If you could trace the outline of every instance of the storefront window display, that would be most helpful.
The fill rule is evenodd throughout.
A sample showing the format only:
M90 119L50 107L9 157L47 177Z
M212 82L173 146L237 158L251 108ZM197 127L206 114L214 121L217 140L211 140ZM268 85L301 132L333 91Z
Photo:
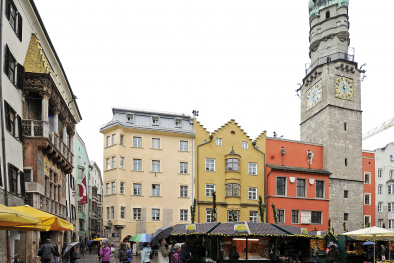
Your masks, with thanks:
M231 249L235 245L236 249L240 256L240 260L260 260L269 259L270 250L271 242L271 238L267 237L252 237L248 238L240 237L222 237L221 242L221 248L222 256L224 260L228 260Z
M310 242L310 251L313 253L316 243L318 246L319 252L325 252L325 251L327 247L327 243L325 239L311 239Z
M293 238L281 238L279 244L277 253L279 254L279 258L280 262L303 262L310 257L310 240L306 238L297 238L291 237Z

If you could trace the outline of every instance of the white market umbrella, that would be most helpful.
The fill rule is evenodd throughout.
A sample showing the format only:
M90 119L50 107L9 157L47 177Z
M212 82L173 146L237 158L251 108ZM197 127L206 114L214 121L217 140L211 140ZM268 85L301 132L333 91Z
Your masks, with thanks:
M374 252L373 250L374 256L374 263L375 263L375 249L376 237L381 238L394 238L394 232L386 229L374 226L372 227L366 228L353 231L344 233L341 234L343 235L356 237L358 239L373 239L374 241Z

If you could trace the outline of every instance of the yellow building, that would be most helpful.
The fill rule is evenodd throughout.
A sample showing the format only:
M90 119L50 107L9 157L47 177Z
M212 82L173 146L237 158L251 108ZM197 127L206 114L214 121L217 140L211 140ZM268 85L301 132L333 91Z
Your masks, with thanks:
M156 112L140 111L114 108L112 121L104 125L100 131L104 136L104 179L103 224L108 229L106 234L113 243L117 243L127 236L139 233L152 233L162 226L170 226L181 223L190 223L190 208L192 197L192 170L193 164L192 153L194 149L193 128L193 119L189 116Z
M261 196L264 203L265 175L265 140L266 134L264 132L253 142L235 121L231 120L219 129L211 134L197 121L194 122L196 150L196 174L195 178L197 206L196 211L196 223L211 222L212 218L213 198L213 192L216 191L217 213L217 222L248 221L260 222L258 206L258 197Z

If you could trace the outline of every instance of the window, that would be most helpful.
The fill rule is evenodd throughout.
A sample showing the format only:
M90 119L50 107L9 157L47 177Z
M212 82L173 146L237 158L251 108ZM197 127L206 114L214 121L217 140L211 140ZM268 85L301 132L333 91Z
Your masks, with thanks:
M348 213L344 213L344 221L348 221Z
M8 45L6 45L5 56L5 65L4 69L5 73L14 86L15 84L15 70L17 63L15 59L11 53L8 47Z
M257 188L255 187L249 187L248 190L248 199L251 200L257 200Z
M107 136L106 139L106 145L107 147L111 146L110 141L110 136Z
M371 223L371 216L364 216L364 222L365 226L368 226L369 227Z
M115 194L116 192L116 183L114 182L112 182L112 194Z
M324 181L316 181L316 198L324 198Z
M370 205L370 202L371 194L367 193L365 195L365 200L364 205Z
M311 214L311 223L314 224L321 224L322 222L322 212L314 211L312 211Z
M286 195L286 178L284 177L277 177L277 193L275 194L279 195L283 195L282 196Z
M158 184L153 184L152 187L152 196L160 196L160 185Z
M108 207L106 208L107 212L107 219L110 219L110 207Z
M123 169L124 169L124 157L120 157L120 168Z
M347 123L345 121L344 125L344 129L346 132L347 128Z
M244 149L248 149L248 142L242 142L242 148Z
M120 145L124 146L124 135L121 134L120 137Z
M345 25L347 25L347 21L345 19L344 24Z
M206 184L206 197L213 197L213 193L215 192L215 185L213 184Z
M378 202L378 212L383 212L383 202Z
M160 149L160 139L156 138L152 138L152 149Z
M188 197L188 186L180 186L180 197Z
M383 228L383 219L378 219L378 227Z
M221 138L217 138L216 141L216 145L218 146L222 146L222 139Z
M394 227L394 220L388 220L388 225L389 229L393 229Z
M337 27L341 26L341 21L338 21L337 23Z
M345 158L345 166L347 166L348 165L347 158Z
M250 211L249 214L249 222L256 222L257 224L258 220L258 212L256 211Z
M176 119L175 122L175 128L181 128L182 126L182 121L180 119Z
M299 224L299 211L297 210L292 210L291 212L292 224Z
M180 141L180 151L183 151L187 152L188 150L188 142L186 141Z
M108 183L106 184L107 190L107 195L110 195L110 183Z
M240 195L240 185L238 184L226 184L226 197L239 197Z
M249 163L248 166L248 171L249 175L257 175L257 163Z
M106 160L106 166L107 170L108 170L112 169L110 167L110 160L108 157Z
M206 171L213 172L215 171L215 159L208 159L207 157L206 162Z
M382 172L383 170L382 169L378 169L378 178L382 178Z
M207 208L206 211L206 222L208 223L212 222L212 210L211 208Z
M379 196L380 194L381 196L382 192L383 185L378 185L378 192L377 190Z
M156 160L152 161L152 172L160 172L160 162L161 161Z
M111 218L114 219L115 217L115 209L113 205L111 208Z
M344 198L348 198L348 190L345 190L344 193Z
M229 172L234 171L239 172L240 168L240 160L237 158L230 158L225 160L226 166L226 172Z
M180 221L188 221L188 210L180 210Z
M113 134L112 137L112 145L115 145L116 143L116 134Z
M327 11L326 14L326 19L330 18L330 11Z
M183 174L187 174L188 172L188 163L182 162L180 164L180 173Z
M120 194L124 194L124 182L121 182L120 185Z
M158 126L159 124L159 117L155 116L153 116L152 119L152 125L154 126Z
M127 122L132 123L134 123L134 115L132 114L128 114L126 115L127 119Z
M160 209L152 209L152 220L155 221L159 221L160 219Z
M364 183L366 184L370 184L370 173L365 173L364 176Z
M142 160L140 159L133 159L133 170L136 171L141 171L142 169Z
M303 197L307 196L305 195L306 189L306 180L304 179L297 179L297 197Z
M139 196L143 195L142 194L142 186L143 185L139 184L134 183L133 186L133 194Z
M394 212L394 203L388 203L388 212Z
M81 178L82 180L83 176L83 170L84 172L83 168L78 167L78 178Z
M141 220L141 208L133 208L133 220Z
M388 194L394 194L394 185L388 185Z
M116 157L112 157L112 168L115 169L116 167Z
M390 180L391 179L393 179L394 171L394 170L390 170L389 173Z
M120 217L121 219L125 219L125 207L122 206L121 209Z
M320 34L321 32L321 28L317 29L317 34Z
M285 223L285 219L284 214L285 211L281 209L278 209L277 211L277 215L278 223Z
M133 137L133 147L137 148L141 148L142 146L142 138L140 137Z
M227 211L228 213L228 222L239 222L240 220L240 211L238 210L229 210Z
M16 120L17 116L15 111L11 108L7 102L5 100L5 103L4 108L5 106L6 127L7 129L14 138L17 134L16 133ZM18 121L19 123L19 118L21 117L18 117ZM19 125L21 126L21 122ZM18 128L21 129L21 127Z
M18 181L18 169L14 166L11 164L9 164L8 168L9 176L9 180L10 192L14 194L18 194L18 186L19 188ZM51 193L52 188L51 186L50 190L50 194L49 197L52 198L52 191Z

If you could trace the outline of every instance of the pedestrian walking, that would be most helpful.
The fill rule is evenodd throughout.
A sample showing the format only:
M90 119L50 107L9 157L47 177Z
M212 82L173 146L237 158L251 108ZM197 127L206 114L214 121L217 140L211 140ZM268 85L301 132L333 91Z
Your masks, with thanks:
M41 245L41 246L38 251L38 256L42 257L41 258L41 263L51 263L51 259L53 254L54 254L54 248L52 244L50 239L47 239L46 242L46 244Z
M56 241L54 244L54 252L53 256L54 254L54 259L55 263L58 263L58 257L60 256L59 251L58 244Z
M132 252L130 248L130 244L126 244L128 253L129 253L128 262L131 262L132 256Z
M108 263L110 262L110 258L111 252L110 248L108 247L106 242L102 242L102 244L100 250L100 255L102 259L102 263Z
M332 244L329 251L327 255L327 263L337 263L339 262L339 258L340 256L338 250L337 250L335 245L333 244Z
M314 263L318 263L319 261L319 257L318 250L319 252L318 245L316 242L314 249L314 251L313 255L315 258L315 259Z
M143 250L141 252L141 263L150 263L150 258L151 250L149 246L149 243L148 242L144 242L143 245Z
M88 245L89 253L90 255L92 252L93 244L91 243L86 244Z
M62 261L63 263L67 263L68 262L69 256L64 256L64 252L67 246L67 243L64 243L61 253L62 253Z
M120 247L119 254L118 252L118 257L120 261L120 263L126 263L128 262L129 254L128 250L127 249L127 245L124 243L122 243Z
M230 263L238 263L238 258L239 260L240 256L236 249L236 246L232 246L232 248L229 254L229 257Z
M158 263L169 263L169 257L168 257L171 251L172 246L170 244L167 249L166 247L166 243L167 244L165 239L161 239L160 242L158 250Z
M76 247L74 247L76 246L72 247L70 254L70 263L74 263L78 262L77 260L81 258L79 257L78 256L76 252Z
M81 242L80 245L80 252L83 256L84 254L84 252L85 246L83 242Z
M180 261L181 245L181 244L178 243L174 245L174 251L171 256L171 262L174 263L178 263L182 262Z

